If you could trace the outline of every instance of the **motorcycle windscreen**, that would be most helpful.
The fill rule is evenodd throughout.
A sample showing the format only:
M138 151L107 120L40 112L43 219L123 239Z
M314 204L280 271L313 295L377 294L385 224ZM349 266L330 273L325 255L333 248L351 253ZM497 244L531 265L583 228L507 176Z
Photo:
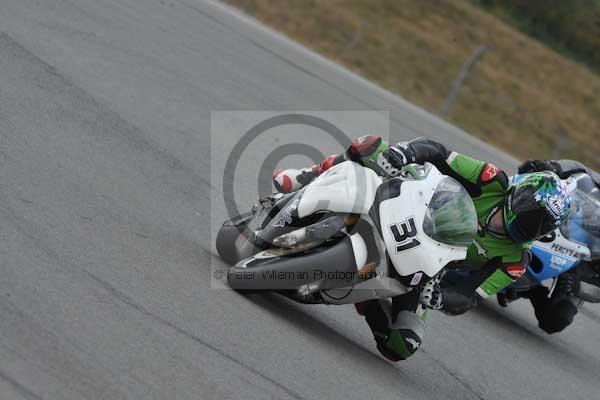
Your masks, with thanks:
M586 245L590 250L592 259L596 259L600 258L600 194L597 190L593 191L585 191L578 188L571 195L571 211L567 221L561 225L560 229L562 234L569 239Z
M478 223L476 211L473 202L471 198L462 185L453 179L446 177L438 186L428 206L423 223L423 231L431 238L441 243L453 246L461 246L468 247L476 236Z

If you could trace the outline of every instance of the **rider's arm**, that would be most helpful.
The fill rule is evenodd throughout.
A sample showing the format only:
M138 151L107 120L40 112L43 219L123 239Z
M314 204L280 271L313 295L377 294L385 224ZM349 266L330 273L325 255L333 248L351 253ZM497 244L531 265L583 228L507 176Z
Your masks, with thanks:
M531 260L531 255L527 250L519 262L511 263L501 263L497 265L495 271L480 283L476 289L476 293L480 296L484 298L494 295L511 285L524 275Z
M505 186L508 181L506 174L493 165L449 150L442 144L429 139L421 138L405 143L401 143L391 146L379 136L373 135L366 135L353 140L350 147L342 154L329 156L322 163L300 170L277 170L273 175L275 186L279 191L286 192L298 190L323 172L335 165L347 160L353 161L373 170L380 175L396 176L404 165L411 163L423 164L429 162L436 166L442 173L451 176L459 181L473 197L481 195L483 185L497 182Z
M581 163L573 160L527 160L518 167L518 173L528 173L540 171L546 171L548 170L556 173L561 179L565 179L574 174L582 172L586 173L589 169Z
M524 249L521 255L521 259L516 261L512 261L498 257L491 260L482 268L474 272L466 279L448 286L442 285L444 303L443 310L455 315L459 315L469 310L476 303L472 299L476 292L480 297L485 298L496 294L514 283L523 276L531 260L531 254L528 249Z
M426 138L420 138L409 142L401 143L391 146L383 154L393 167L400 168L409 163L423 164L428 161L444 174L452 177L461 183L474 198L482 194L482 187L491 183L496 182L503 186L507 185L508 179L505 173L493 165L447 149L443 144Z
M587 173L597 185L600 186L600 174L594 171L578 161L564 159L562 160L527 160L518 167L518 174L549 170L555 172L561 179L565 179L576 173Z

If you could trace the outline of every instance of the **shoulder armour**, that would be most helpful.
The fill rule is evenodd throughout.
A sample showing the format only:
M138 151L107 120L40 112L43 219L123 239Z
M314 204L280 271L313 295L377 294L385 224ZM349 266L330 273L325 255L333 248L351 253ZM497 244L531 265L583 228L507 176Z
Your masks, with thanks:
M503 188L508 188L508 177L505 172L494 165L490 163L486 163L482 169L479 178L479 185L485 185L489 184L493 182L499 182Z

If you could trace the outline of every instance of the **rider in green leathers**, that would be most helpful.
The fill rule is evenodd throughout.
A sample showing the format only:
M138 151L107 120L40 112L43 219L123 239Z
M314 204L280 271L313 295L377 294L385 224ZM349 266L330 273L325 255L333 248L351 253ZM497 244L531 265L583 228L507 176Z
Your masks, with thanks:
M441 286L436 279L429 280L420 290L385 300L372 300L355 305L358 312L365 317L374 335L379 351L390 360L397 361L410 357L421 345L427 313L418 313L420 305L434 309L442 309L453 314L463 313L473 305L477 294L484 297L492 295L510 285L524 274L531 257L529 251L531 241L555 229L568 216L570 201L565 186L557 175L551 172L538 172L530 174L517 184L511 187L505 173L493 165L449 150L443 144L423 138L390 146L378 136L368 135L354 140L349 149L340 155L327 157L321 164L301 170L292 169L275 171L273 178L274 184L279 191L288 192L300 189L321 173L337 163L349 160L360 164L392 179L400 173L400 169L410 163L422 164L428 161L444 174L452 177L462 184L471 196L476 208L479 224L478 236L469 247L464 267L472 271L471 278L457 286Z

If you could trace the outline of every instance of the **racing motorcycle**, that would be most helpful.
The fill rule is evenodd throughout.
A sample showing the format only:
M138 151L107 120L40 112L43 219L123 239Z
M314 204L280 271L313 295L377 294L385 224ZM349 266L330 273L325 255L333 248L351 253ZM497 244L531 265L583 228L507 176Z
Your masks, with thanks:
M401 295L417 288L466 257L466 251L477 232L477 216L471 197L456 180L442 174L431 164L406 166L398 177L386 179L354 162L346 161L329 169L299 191L288 194L274 194L258 201L249 212L226 221L219 231L216 246L219 254L230 266L227 272L228 286L242 292L270 291L279 293L303 303L346 304Z
M545 284L550 285L550 295L559 275L573 268L579 268L581 282L576 296L581 300L580 305L585 301L596 303L600 303L600 193L591 178L586 174L580 173L568 178L567 183L572 199L570 216L559 228L534 243L532 247L532 261L524 278L520 280L499 296L500 305L506 305L509 301L519 298L534 286Z

